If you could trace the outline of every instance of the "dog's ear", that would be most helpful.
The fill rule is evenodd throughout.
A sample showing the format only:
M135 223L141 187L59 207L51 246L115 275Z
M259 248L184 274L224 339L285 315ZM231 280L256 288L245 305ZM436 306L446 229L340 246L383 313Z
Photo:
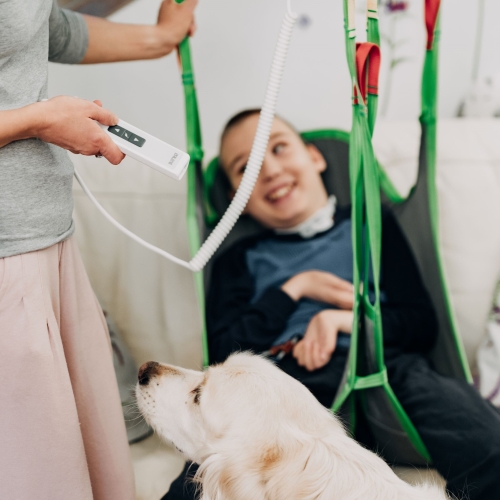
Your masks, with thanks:
M318 492L326 491L332 480L333 465L331 452L326 445L315 440L302 441L293 440L282 444L267 444L258 455L253 449L248 455L240 451L238 456L224 456L220 453L212 455L200 465L195 479L202 484L202 500L300 500L317 496Z
M319 492L326 491L328 485L331 480L331 472L334 468L330 449L318 440L308 439L304 441L299 438L279 445L269 446L261 458L262 481L265 485L265 498L276 500L297 500L307 498L316 498Z
M223 459L219 454L213 454L203 462L199 467L194 478L197 483L201 485L201 495L200 500L225 500L226 497L223 494L220 487L220 480L223 467L222 465Z
M252 453L252 457L240 455L237 459L233 456L231 460L217 453L205 460L198 470L196 480L202 484L202 500L297 500L305 498L312 498L320 491L324 490L331 479L330 474L329 454L311 442L307 443L293 442L284 447L274 444L269 445L257 456Z
M199 466L195 479L202 484L202 493L201 500L265 500L266 498L261 480L261 476L250 461L240 458L237 460L222 456L222 454L213 454Z

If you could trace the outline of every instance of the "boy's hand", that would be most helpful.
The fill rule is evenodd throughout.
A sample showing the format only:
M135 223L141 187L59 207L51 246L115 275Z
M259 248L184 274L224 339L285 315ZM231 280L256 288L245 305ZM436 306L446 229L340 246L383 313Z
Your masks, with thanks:
M307 298L337 306L342 309L352 310L354 301L354 288L351 283L330 273L322 271L306 271L296 275L289 280L281 287L293 300L297 301L303 298Z
M32 110L36 112L33 116L34 129L32 135L43 141L53 144L77 154L88 155L103 155L113 164L119 164L125 156L106 133L99 126L96 121L108 126L117 125L118 117L108 110L102 107L102 103L98 101L93 102L73 97L59 96L31 105Z
M161 4L158 17L157 28L159 30L161 38L165 41L165 45L168 46L170 51L177 47L186 36L192 36L196 29L194 18L194 13L198 0L186 0L182 3L178 4L173 0L164 0Z
M329 361L336 347L337 337L339 332L350 333L352 328L353 315L352 311L328 310L324 310L315 315L311 320L306 331L306 333L302 340L297 343L293 350L293 355L297 360L298 364L310 371L316 370L326 365Z

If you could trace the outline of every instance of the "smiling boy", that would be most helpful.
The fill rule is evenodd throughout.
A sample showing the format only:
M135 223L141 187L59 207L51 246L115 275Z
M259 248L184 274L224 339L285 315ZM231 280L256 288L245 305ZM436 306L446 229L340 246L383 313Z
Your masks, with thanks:
M250 349L256 352L262 352L296 338L300 339L293 349L293 356L286 356L281 363L287 372L304 382L325 406L331 406L338 384L332 384L330 372L326 384L313 372L324 367L339 379L343 371L352 322L353 292L352 282L353 276L350 209L335 208L335 200L327 194L320 174L326 169L326 161L314 145L305 143L292 127L281 119L275 119L260 174L245 211L269 231L240 241L219 257L214 264L207 304L207 319L211 362L223 361L232 351ZM433 345L437 330L436 318L428 295L424 288L409 248L392 216L386 211L383 218L383 281L381 288L385 344L391 350L428 352ZM249 110L239 114L229 121L222 136L219 162L227 177L232 193L238 188L249 156L259 116L257 110Z
M222 362L232 352L242 350L275 354L281 350L276 363L287 373L307 386L323 405L330 407L341 381L348 354L351 327L353 320L353 266L350 209L335 208L335 199L328 196L320 174L326 169L326 160L313 145L304 143L293 127L276 117L260 174L245 211L268 230L260 234L238 241L215 260L207 302L207 322L210 359L212 363ZM471 500L496 498L500 489L500 412L484 401L472 387L461 381L441 376L434 371L426 357L436 340L437 322L434 310L409 247L396 221L388 211L383 211L382 224L381 301L385 360L391 386L419 433L432 457L434 466L447 481L448 490L459 497L466 492ZM259 117L259 110L249 110L238 114L229 121L222 135L219 162L227 178L231 196L240 184L251 149ZM194 498L194 491L186 487L182 475L172 486L165 500Z

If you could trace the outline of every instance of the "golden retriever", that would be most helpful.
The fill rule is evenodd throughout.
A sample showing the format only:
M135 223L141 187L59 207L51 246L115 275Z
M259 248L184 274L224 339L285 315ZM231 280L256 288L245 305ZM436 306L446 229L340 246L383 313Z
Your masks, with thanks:
M384 461L349 437L338 419L318 402L308 389L264 358L246 353L231 355L224 363L200 372L154 362L146 363L141 367L136 391L139 408L147 421L164 439L171 442L188 459L200 465L195 478L200 484L200 499L205 500L446 500L446 495L434 485L411 486L399 479Z

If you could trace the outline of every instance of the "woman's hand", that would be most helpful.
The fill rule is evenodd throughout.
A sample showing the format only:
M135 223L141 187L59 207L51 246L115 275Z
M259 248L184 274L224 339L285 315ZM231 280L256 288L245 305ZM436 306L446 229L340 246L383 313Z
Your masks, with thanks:
M73 97L59 96L48 100L31 105L32 111L35 115L32 135L46 142L51 143L77 154L88 155L101 155L107 158L111 164L119 164L125 156L107 134L98 126L97 121L108 126L117 125L118 117L108 110L102 107L102 103L98 101L93 102Z
M327 310L323 310L314 316L311 320L308 326L304 337L295 346L293 350L293 355L297 360L298 364L310 371L316 370L326 365L329 361L336 347L338 332L351 333L352 328L353 316L353 311Z
M281 288L285 292L295 301L305 298L334 305L342 309L352 310L354 301L354 289L351 283L338 277L331 273L313 270L300 273L288 280Z
M182 3L178 4L173 0L163 0L160 8L158 17L157 28L161 38L165 41L165 45L167 48L167 53L171 51L180 44L181 41L187 36L192 36L196 29L194 18L194 11L199 0L186 0Z

